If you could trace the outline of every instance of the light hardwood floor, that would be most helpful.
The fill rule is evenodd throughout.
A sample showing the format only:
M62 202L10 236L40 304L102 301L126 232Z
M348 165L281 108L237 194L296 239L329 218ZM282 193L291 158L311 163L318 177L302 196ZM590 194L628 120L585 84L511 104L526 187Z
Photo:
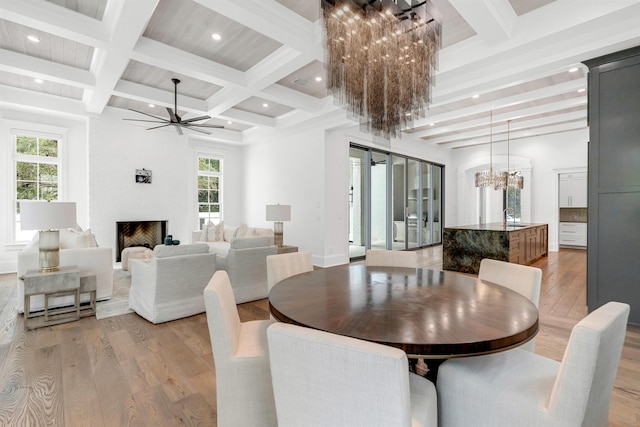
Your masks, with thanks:
M0 276L0 426L79 426L86 425L109 426L137 426L216 425L215 373L205 314L154 326L134 313L98 321L93 317L70 323L24 332L22 317L15 310L15 273ZM543 269L543 282L540 306L541 329L536 339L536 352L560 361L573 325L588 313L585 305L586 281L586 252L577 250L563 250L537 261L534 265ZM640 327L629 326L610 406L610 426L640 426ZM239 305L240 318L244 321L269 318L267 300ZM441 247L419 251L421 266L437 269L441 268Z

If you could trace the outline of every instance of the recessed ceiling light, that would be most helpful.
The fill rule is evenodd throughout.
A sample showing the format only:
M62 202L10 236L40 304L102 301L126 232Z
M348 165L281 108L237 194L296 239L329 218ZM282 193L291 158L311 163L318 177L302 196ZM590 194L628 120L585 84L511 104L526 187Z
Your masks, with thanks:
M471 97L474 99L480 98L478 97L481 95L478 94L476 94Z
M316 78L315 76L315 80L316 82L320 82L322 81L322 77L318 76Z
M155 104L150 104L152 103L148 104L148 106L152 108L155 107Z
M570 72L575 72L579 70L579 68L577 67L572 67L574 68L570 68L569 71Z
M430 123L429 126L433 126L436 124L434 123Z
M43 82L43 80L38 78L34 79L35 82L39 84L42 84Z
M577 92L580 93L584 92L587 90L584 88L579 89Z
M231 121L227 121L228 126L229 125L233 124L233 122Z
M29 35L28 37L27 35L28 40L30 40L32 42L36 43L40 42L39 38L38 37L33 35Z
M265 108L269 107L269 104L268 103L264 103L261 105Z
M221 40L221 36L219 34L215 33L211 36L214 40L218 41Z

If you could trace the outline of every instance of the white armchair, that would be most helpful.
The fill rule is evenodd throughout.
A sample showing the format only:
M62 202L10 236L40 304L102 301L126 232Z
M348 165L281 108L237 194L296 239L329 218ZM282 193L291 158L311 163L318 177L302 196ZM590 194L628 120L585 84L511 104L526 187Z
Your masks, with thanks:
M202 292L213 275L216 269L216 255L208 252L208 247L204 244L188 244L190 245L169 246L159 245L154 248L154 255L150 260L134 259L130 260L131 282L129 297L129 307L139 315L153 323L160 323L201 313L205 311L204 298Z
M418 263L417 252L413 251L380 250L367 250L365 260L365 266L395 267L418 268Z
M610 397L624 341L630 305L614 302L610 302L594 311L578 323L573 329L561 363L524 350L516 349L491 355L447 360L440 366L437 383L440 427L479 426L521 426L558 427L607 426Z
M481 261L478 275L479 279L484 280L506 287L519 293L527 298L537 307L539 302L542 277L542 270L538 268L502 261L491 259L482 259ZM518 348L535 352L535 340L533 339Z
M437 399L435 387L429 380L409 372L406 354L400 349L289 324L276 323L268 327L267 331L274 396L279 427L318 426L437 426Z
M266 332L267 328L273 321L267 320L259 320L241 323L237 310L236 303L229 278L225 271L217 271L214 275L204 291L207 321L214 358L216 377L217 427L268 427L277 425L270 370Z

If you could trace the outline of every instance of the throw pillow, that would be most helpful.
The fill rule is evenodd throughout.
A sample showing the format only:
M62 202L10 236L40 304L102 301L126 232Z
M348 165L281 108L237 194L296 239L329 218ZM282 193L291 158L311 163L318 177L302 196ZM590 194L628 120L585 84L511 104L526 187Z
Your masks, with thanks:
M82 248L97 247L97 243L90 229L88 229L85 231L74 229L60 229L60 248L63 249L78 248Z
M200 238L199 240L204 242L208 241L208 231L210 227L214 227L215 225L209 220L208 222L204 224L201 233Z
M245 237L247 233L248 228L246 224L241 224L243 225L239 226L234 234L234 238L238 238Z
M224 223L225 222L221 221L218 224L212 227L208 228L207 239L207 241L212 242L219 242L224 240Z

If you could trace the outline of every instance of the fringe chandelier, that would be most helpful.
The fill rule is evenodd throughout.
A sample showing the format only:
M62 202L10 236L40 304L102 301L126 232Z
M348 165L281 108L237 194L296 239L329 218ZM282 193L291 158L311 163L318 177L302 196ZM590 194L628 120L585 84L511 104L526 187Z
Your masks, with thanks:
M321 0L326 44L327 90L334 95L334 100L345 107L352 116L360 122L362 129L383 139L400 138L402 129L411 126L415 118L424 117L434 79L438 51L440 46L441 24L436 18L437 14L430 1L402 0Z

